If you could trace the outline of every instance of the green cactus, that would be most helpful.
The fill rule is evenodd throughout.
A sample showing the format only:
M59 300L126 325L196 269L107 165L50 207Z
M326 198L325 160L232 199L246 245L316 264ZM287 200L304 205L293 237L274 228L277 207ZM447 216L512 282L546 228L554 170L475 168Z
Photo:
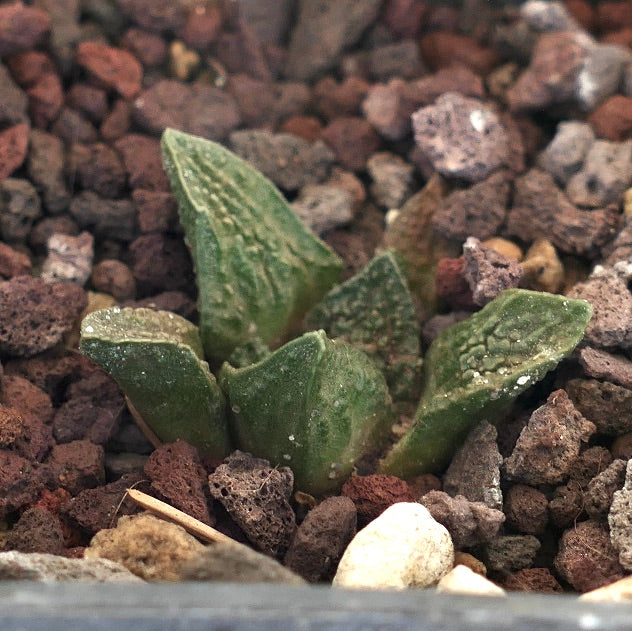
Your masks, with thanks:
M350 474L356 462L368 454L377 454L383 447L388 436L393 418L390 396L382 374L375 365L363 352L344 342L328 340L323 330L308 333L286 344L260 363L239 370L225 363L219 375L220 384L228 396L235 439L240 448L267 459L274 465L288 465L294 473L296 488L315 495L336 491Z
M406 478L422 473L436 470L445 464L472 427L483 419L492 420L520 394L554 368L581 340L591 315L591 308L587 302L539 292L515 289L502 292L498 297L468 319L445 330L435 339L425 357L425 388L412 427L381 462L380 471Z
M413 301L393 251L389 250L373 258L365 268L346 282L330 291L323 300L308 316L307 323L310 329L324 329L329 337L343 339L364 351L374 360L386 378L393 400L415 401L419 394L421 361L420 338L420 327Z
M138 413L160 440L170 442L180 438L197 447L203 455L213 458L222 458L230 452L224 396L203 357L201 343L196 327L180 316L164 311L112 307L91 313L84 318L81 327L80 350L99 365L115 379Z
M208 359L226 360L235 348L257 337L267 344L277 341L293 329L306 313L341 276L342 263L332 250L310 232L292 210L276 187L259 172L219 144L167 128L162 137L163 162L174 194L178 202L180 218L196 269L201 337Z

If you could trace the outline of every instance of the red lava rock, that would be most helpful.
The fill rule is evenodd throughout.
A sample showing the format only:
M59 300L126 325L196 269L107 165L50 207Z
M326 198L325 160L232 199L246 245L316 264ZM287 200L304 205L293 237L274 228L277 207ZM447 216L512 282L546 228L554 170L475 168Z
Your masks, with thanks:
M29 553L35 553L60 554L64 546L64 536L61 524L57 516L50 512L41 508L30 508L24 512L20 518L14 525L8 534L6 542L6 549Z
M192 319L196 313L196 303L187 295L180 291L165 291L153 296L140 300L123 302L123 306L140 307L173 312L187 319Z
M2 376L0 391L0 402L4 405L17 408L23 413L27 413L32 415L39 419L42 423L51 424L54 413L51 398L48 393L23 377L16 375L6 374Z
M596 17L596 12L594 7L586 0L564 0L564 5L571 16L585 29L591 31L594 29Z
M20 1L13 4L7 4L0 6L0 57L6 57L32 49L41 43L50 30L51 20L47 12L38 8L26 6Z
M632 458L632 433L626 433L616 438L613 442L611 448L611 453L615 459L622 459L626 461Z
M47 462L51 470L53 478L57 484L74 496L86 488L92 488L104 484L105 480L104 459L104 451L102 447L85 440L78 440L68 443L54 446Z
M30 274L32 267L31 261L26 254L12 248L3 242L0 242L0 277L7 279L26 274Z
M27 93L29 100L29 113L34 126L44 129L57 117L64 103L64 96L63 87L59 76L55 73L46 73L41 76L32 86L27 89Z
M501 585L508 591L517 591L555 594L563 592L563 588L552 574L548 568L525 568L507 576Z
M515 261L497 252L491 247L482 245L480 241L474 237L469 237L463 246L463 257L466 262L463 275L469 285L474 303L479 306L483 306L495 298L504 290L518 287L519 282L523 273L522 267Z
M261 43L252 29L248 26L244 20L240 19L235 24L235 31L222 31L218 36L214 48L219 62L231 74L245 73L255 78L268 82L273 79Z
M70 107L63 107L55 122L51 128L52 132L67 144L79 143L84 144L89 144L97 141L98 137L97 129L80 113L76 110Z
M127 51L119 48L115 48L101 42L91 41L85 41L78 44L76 62L107 88L116 90L123 98L132 99L141 91L143 70L141 65L135 57Z
M603 1L597 4L596 10L597 26L603 32L612 31L625 27L632 27L632 7L628 2L616 0L610 1Z
M135 100L133 117L139 126L151 134L160 135L167 126L212 140L221 140L240 124L240 118L236 103L232 96L217 88L201 84L187 84L172 80L162 80L146 90Z
M133 203L127 199L116 200L104 199L95 193L87 190L75 196L70 205L70 213L82 229L89 229L97 239L115 239L126 243L132 241L136 233L136 210Z
M586 592L608 584L620 579L624 576L624 572L618 561L618 554L611 543L607 526L591 520L580 523L565 531L560 540L560 548L555 560L555 567L562 577L578 592Z
M96 124L100 123L105 116L108 110L107 94L104 90L95 86L85 83L80 82L72 84L66 95L66 104L80 112L92 122Z
M4 125L13 125L18 123L22 123L28 120L27 113L28 98L21 88L14 82L5 66L0 66L0 88L3 98L0 102L0 123Z
M577 481L569 481L569 483L558 487L555 489L549 502L549 514L552 523L559 528L566 528L574 524L584 516L584 505L583 490Z
M578 483L582 488L586 488L589 482L596 476L606 469L612 463L613 458L609 450L602 446L597 445L588 448L581 452L571 469L569 479Z
M45 467L41 467L11 451L0 449L0 518L4 519L11 513L35 501L43 490L50 477L49 471Z
M354 116L359 113L360 105L371 85L363 79L355 76L347 77L340 84L332 76L326 76L315 84L312 92L313 106L318 114L327 119L332 119L342 116Z
M324 500L309 512L296 531L295 535L284 559L284 565L310 582L315 582L332 579L344 551L356 532L356 509L354 503L347 497L331 497Z
M358 117L337 117L331 121L323 131L321 137L333 151L340 166L351 171L360 171L364 170L369 157L379 149L381 143L378 135L368 122Z
M46 489L43 491L37 501L32 504L31 508L40 508L58 516L63 507L66 505L71 498L71 495L65 489L57 488L53 491Z
M510 457L505 460L504 465L507 476L511 479L532 485L545 484L558 484L566 480L579 456L581 443L586 442L596 430L595 425L583 417L575 407L564 390L556 390L549 395L546 403L533 412L527 425L523 430Z
M442 490L442 484L440 479L433 474L423 474L408 480L406 480L414 496L418 498L433 490L440 491Z
M427 3L420 0L389 0L384 7L382 18L391 31L397 36L401 38L415 38L418 34L424 22L428 9Z
M470 547L488 542L497 536L505 518L502 511L490 508L481 502L471 502L462 496L451 497L447 493L440 491L430 491L417 501L428 509L434 519L445 527L450 534L456 548Z
M282 123L278 131L284 133L291 133L309 142L313 142L320 137L323 127L322 123L316 118L312 116L300 115L296 115L289 118Z
M178 3L174 3L170 0L117 0L118 5L125 15L142 27L152 32L158 33L175 32L181 29L185 19L185 8L183 4Z
M104 259L92 268L91 283L97 291L108 293L118 300L133 298L136 292L135 281L132 273L128 266L116 259Z
M0 132L0 181L11 175L14 171L22 165L26 157L28 144L29 128L27 124L22 123L11 127Z
M156 290L183 290L190 289L193 285L193 276L191 259L188 250L181 240L158 233L151 233L139 237L130 244L129 249L132 256L132 270L138 284L143 287Z
M137 217L140 230L144 233L148 233L156 231L161 232L165 232L175 227L178 223L177 202L172 194L158 191L151 191L141 189L137 189L132 192L132 198L137 210Z
M124 34L119 42L122 47L127 49L147 68L151 68L162 65L168 60L168 46L164 39L158 35L138 28L130 28Z
M472 37L444 31L436 31L423 36L420 43L424 60L435 70L448 67L455 63L463 64L478 74L484 75L491 71L498 62L497 54L490 48L482 46Z
M21 411L13 407L2 405L0 409L0 448L8 449L31 461L42 460L52 445L52 435L50 426L45 425L42 420L30 413Z
M293 487L293 474L288 467L271 468L268 461L253 457L246 453L235 451L209 476L209 486L212 497L219 501L257 549L273 557L282 557L288 549L296 528L295 515L289 503Z
M632 136L632 98L617 94L612 96L591 113L588 119L589 122L599 137L618 142L628 139Z
M518 532L526 534L539 535L543 534L548 524L548 501L544 493L532 487L520 484L516 484L507 491L505 499L504 510L508 526Z
M34 84L44 75L55 72L55 65L51 58L46 54L39 51L29 50L29 51L11 56L6 62L13 78L21 87L26 88Z
M432 228L447 238L464 241L470 236L483 240L487 239L496 235L506 216L510 190L510 181L506 172L499 171L488 178L466 189L455 191L445 198L432 216Z
M104 140L116 140L128 132L131 126L132 113L133 107L131 103L122 99L115 100L111 110L105 117L99 131Z
M353 476L344 483L341 490L342 495L352 500L356 507L358 516L358 522L361 527L376 518L391 505L400 502L411 502L415 500L412 490L406 482L394 476L379 474L364 476Z
M585 509L590 517L597 520L605 518L608 514L613 500L614 493L623 488L625 482L627 461L622 459L615 459L608 467L592 478L583 494L583 500Z
M485 564L488 570L505 575L509 572L520 570L531 567L541 546L540 542L534 535L499 535L484 546Z
M278 95L273 84L253 78L245 74L230 75L227 85L227 90L233 97L237 104L242 121L249 127L262 127L275 124L277 117L275 107Z
M437 297L445 302L454 309L473 310L475 306L469 284L464 276L466 261L462 256L458 258L444 258L438 261L435 276L435 287Z
M211 499L208 488L208 475L202 464L198 453L196 449L182 440L173 443L161 445L151 454L144 467L144 473L150 479L152 488L165 498L168 503L198 520L209 525L214 525L214 520L210 512Z
M167 176L162 165L160 142L154 138L138 134L128 134L118 139L114 144L117 150L121 153L131 188L136 188L155 191L170 192Z
M0 351L13 356L30 356L52 347L60 341L64 333L70 330L87 304L87 299L84 291L76 285L63 283L48 283L38 278L26 276L20 276L0 283L0 320L3 324L0 328Z
M602 350L589 347L585 347L580 350L579 357L579 361L586 375L590 377L607 381L624 387L628 389L632 389L632 362L623 355L615 355Z
M178 35L184 42L188 46L201 52L206 52L211 45L215 40L220 32L223 20L222 14L218 6L201 4L197 6L192 6L189 10L182 28L179 30Z
M103 197L112 199L121 196L126 184L126 170L118 153L108 145L104 143L95 143L91 145L73 144L70 150L67 168L69 172L75 176L82 187L93 191Z
M549 239L559 250L568 253L593 256L598 248L610 240L616 229L618 218L616 212L609 207L591 211L580 210L569 201L562 191L558 189L553 178L549 173L534 168L514 181L514 192L513 205L509 212L507 220L507 230L510 235L514 235L526 241L531 241L541 238Z
M90 535L94 535L100 530L115 527L118 517L122 515L131 515L139 512L140 508L130 499L126 497L127 488L139 488L139 483L142 479L141 474L137 473L124 474L118 481L101 486L81 491L78 495L67 502L63 509L63 513Z

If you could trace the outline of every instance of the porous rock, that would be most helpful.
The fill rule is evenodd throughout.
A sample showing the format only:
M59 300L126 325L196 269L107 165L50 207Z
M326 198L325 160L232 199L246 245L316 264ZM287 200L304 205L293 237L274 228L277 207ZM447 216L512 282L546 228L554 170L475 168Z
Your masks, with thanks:
M64 546L64 537L59 519L49 511L41 508L29 508L20 517L8 534L5 545L6 550L16 550L21 552L30 553L34 552L52 554L60 554Z
M54 479L58 485L67 490L73 495L78 494L81 490L98 486L105 482L104 458L104 448L83 439L64 444L55 445L47 461Z
M133 582L138 583L142 581L120 564L106 559L91 558L87 559L72 559L52 554L26 553L16 551L0 552L0 580L61 581L106 582Z
M337 186L329 184L308 184L302 187L296 200L291 204L294 211L315 234L321 234L339 226L349 223L353 218L353 207L351 195L345 190Z
M179 571L179 580L192 581L224 582L244 584L251 583L269 583L299 585L304 584L304 580L297 574L282 565L277 561L242 544L218 542L208 546L202 551L183 564Z
M355 505L349 498L336 496L325 499L310 511L299 526L284 559L284 565L309 582L315 582L332 579L344 551L356 532L357 513Z
M610 530L610 538L619 555L619 561L624 568L629 571L632 567L632 459L627 464L624 485L622 489L614 493L611 506L608 515L608 523Z
M426 508L417 503L399 503L390 507L355 536L344 553L333 581L334 586L350 588L401 589L412 587L424 587L437 583L453 566L454 548L448 531L434 520Z
M503 460L496 443L497 431L495 427L486 421L482 421L469 433L464 442L454 456L443 478L443 490L452 496L461 495L473 502L482 502L491 508L500 510L503 504L502 493L500 485L500 466Z
M548 398L545 404L533 412L526 427L522 430L512 454L506 459L504 464L507 475L510 479L532 485L545 484L559 484L567 479L573 465L579 456L582 442L587 442L596 429L595 425L583 417L563 390L555 390Z
M494 571L502 573L524 569L532 566L537 553L541 546L540 542L534 535L500 535L486 544L484 548L485 554L485 562L488 569Z
M272 468L267 460L252 457L250 454L236 451L227 458L209 477L209 485L211 496L221 502L232 518L246 534L250 541L261 551L275 557L280 557L287 551L296 528L295 515L289 503L293 488L293 474L288 467Z
M546 495L538 489L523 484L517 484L510 487L506 494L504 509L508 525L519 533L537 535L543 534L548 524L548 501Z
M371 193L379 206L387 209L400 207L410 195L413 178L414 167L395 154L388 152L379 152L372 155L367 162L367 170L373 181L371 188Z
M589 347L580 348L579 361L587 376L592 378L599 379L622 386L627 389L632 389L632 362L623 355L613 354L602 350Z
M615 492L623 488L625 480L627 462L622 459L616 459L605 468L605 469L590 480L583 495L584 507L589 516L594 519L604 518L608 513L612 504Z
M145 513L135 516L124 516L120 518L116 528L102 530L94 536L84 554L86 558L98 558L109 559L124 566L132 573L146 580L178 580L181 566L187 561L203 552L205 547L181 527Z
M550 593L554 594L563 592L563 588L548 568L535 567L519 570L507 576L503 582L503 587L509 591L519 591L543 593Z
M88 232L82 232L77 236L55 233L47 241L48 255L42 265L41 277L49 281L65 281L74 283L80 286L84 286L91 274L94 254L94 237Z
M33 224L41 215L41 203L36 190L28 180L17 178L7 178L0 182L0 233L4 242L15 242L24 241L29 234Z

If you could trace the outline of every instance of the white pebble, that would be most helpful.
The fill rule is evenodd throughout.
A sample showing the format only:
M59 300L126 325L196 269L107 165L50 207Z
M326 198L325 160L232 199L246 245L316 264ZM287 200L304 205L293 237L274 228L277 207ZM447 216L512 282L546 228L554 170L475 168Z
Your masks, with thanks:
M357 534L347 548L340 562L333 584L338 587L388 589L422 588L434 584L452 568L454 560L454 547L449 533L442 525L435 521L425 507L417 503L397 503L390 507Z
M475 572L468 567L460 564L456 566L447 574L441 579L437 585L436 591L439 592L464 594L482 596L502 596L506 595L506 591L483 576Z

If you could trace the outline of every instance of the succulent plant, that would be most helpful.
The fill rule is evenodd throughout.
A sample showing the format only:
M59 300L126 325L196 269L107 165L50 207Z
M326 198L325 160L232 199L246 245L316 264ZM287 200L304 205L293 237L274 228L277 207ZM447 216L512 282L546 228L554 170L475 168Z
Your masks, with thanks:
M115 378L144 423L164 442L182 438L213 458L223 458L232 446L292 468L298 489L318 495L336 491L358 463L385 451L393 415L389 386L396 399L412 399L420 366L419 327L412 298L399 266L401 254L411 280L410 251L384 251L354 278L332 289L342 271L339 258L303 226L275 187L252 167L218 144L168 129L162 139L164 161L196 268L201 329L172 313L114 307L89 314L82 323L80 349ZM432 345L425 361L425 389L412 427L381 463L381 470L405 477L443 465L473 424L496 413L551 369L580 341L591 312L586 302L537 292L510 289L468 319L441 333ZM426 293L436 252L411 276L419 295ZM306 322L317 329L292 340L306 312L315 305ZM204 358L222 366L217 383ZM396 232L405 237L403 224Z

